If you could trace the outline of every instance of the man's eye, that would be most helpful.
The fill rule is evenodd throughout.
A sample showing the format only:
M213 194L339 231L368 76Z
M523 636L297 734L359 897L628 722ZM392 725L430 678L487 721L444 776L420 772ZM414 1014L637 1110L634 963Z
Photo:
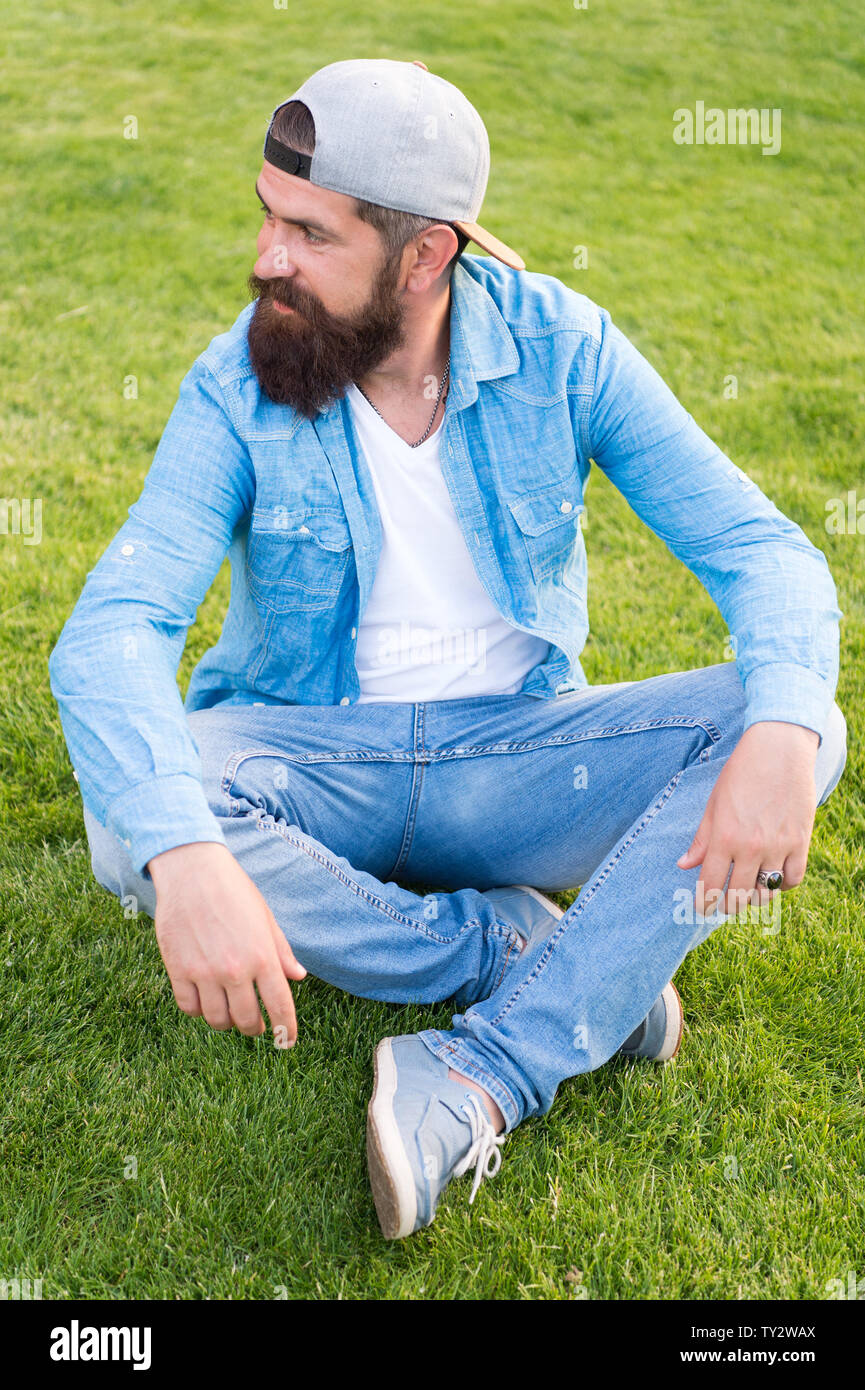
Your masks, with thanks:
M314 233L308 227L301 227L303 238L310 244L317 244L324 243L326 239ZM259 204L259 212L267 219L274 219L274 215L266 208L261 204Z

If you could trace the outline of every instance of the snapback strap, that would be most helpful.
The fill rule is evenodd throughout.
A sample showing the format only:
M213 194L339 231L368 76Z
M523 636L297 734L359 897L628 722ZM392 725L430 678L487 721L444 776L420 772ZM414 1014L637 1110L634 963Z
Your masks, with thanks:
M312 156L302 153L278 141L268 132L265 142L263 154L265 160L283 171L310 180L311 160Z

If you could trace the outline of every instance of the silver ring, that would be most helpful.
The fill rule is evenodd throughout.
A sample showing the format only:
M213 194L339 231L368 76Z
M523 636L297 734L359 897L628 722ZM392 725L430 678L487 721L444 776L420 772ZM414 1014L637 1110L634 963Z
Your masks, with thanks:
M783 883L783 872L780 870L761 870L757 873L757 884L772 891L779 889Z

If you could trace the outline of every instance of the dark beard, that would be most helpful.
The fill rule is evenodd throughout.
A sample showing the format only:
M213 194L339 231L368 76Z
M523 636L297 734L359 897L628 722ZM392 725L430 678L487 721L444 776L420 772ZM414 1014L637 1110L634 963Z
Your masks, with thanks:
M263 393L276 403L287 404L309 419L343 396L348 386L382 363L403 341L404 307L396 287L402 257L395 257L380 268L366 305L359 313L345 318L332 315L320 302L287 277L264 280L251 273L247 281L251 295L259 299L248 327L249 356ZM273 307L273 299L298 311L285 316Z

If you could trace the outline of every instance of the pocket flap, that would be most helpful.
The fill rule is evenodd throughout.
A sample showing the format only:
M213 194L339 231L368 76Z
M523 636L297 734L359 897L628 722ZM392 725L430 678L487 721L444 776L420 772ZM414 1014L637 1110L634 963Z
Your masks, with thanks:
M256 509L252 521L252 532L277 540L283 538L296 542L306 536L328 550L341 551L351 546L351 536L344 513L334 508L309 508L301 502L296 504L279 504L273 507Z
M585 509L579 487L572 482L557 482L540 490L510 501L507 504L519 528L528 535L539 535L556 526L569 521L573 523Z

